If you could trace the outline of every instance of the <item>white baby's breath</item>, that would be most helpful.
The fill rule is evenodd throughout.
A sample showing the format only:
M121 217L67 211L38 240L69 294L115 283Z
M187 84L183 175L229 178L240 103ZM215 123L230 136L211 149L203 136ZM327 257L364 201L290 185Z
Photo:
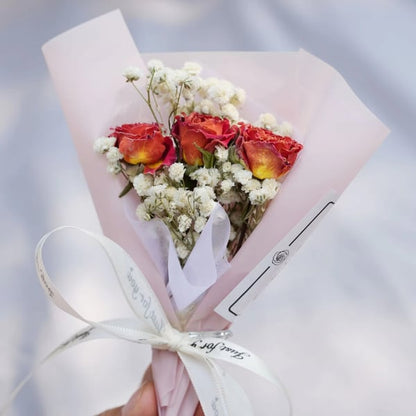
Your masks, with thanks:
M140 204L139 204L136 210L136 214L138 218L145 221L149 221L151 218L151 216L148 211L147 208L146 204L142 203Z
M264 179L262 182L262 186L258 189L254 189L249 192L249 198L250 202L254 205L259 205L263 204L268 201L273 199L276 195L280 187L280 182L276 180L271 178L272 179Z
M248 170L244 169L242 169L234 172L233 173L234 178L236 182L240 183L241 185L245 185L252 177L252 172Z
M196 170L190 174L191 179L193 179L197 181L199 186L209 186L214 187L217 185L220 178L220 174L217 168L207 168L203 167Z
M187 79L185 84L184 86L186 90L189 90L194 94L198 92L200 88L201 84L202 81L200 77L190 75Z
M217 115L217 110L214 102L208 99L203 99L197 104L196 104L194 109L195 111L200 113L213 115Z
M217 80L217 82L213 82L207 89L207 96L213 101L219 105L222 106L229 103L234 94L234 89L231 83L227 81L221 80Z
M169 176L173 181L178 182L182 181L184 176L185 171L185 167L183 163L173 163L170 167L169 165L168 173L169 171Z
M259 180L255 179L251 178L253 179L249 179L242 187L242 190L247 193L248 193L254 190L259 189L262 187L262 183Z
M190 79L190 74L184 70L180 69L178 69L173 72L174 76L175 83L179 86L181 86L185 83Z
M190 252L190 251L179 239L176 244L175 244L177 252L179 258L183 260L186 259Z
M240 88L237 88L232 98L231 99L231 104L235 105L236 107L240 107L245 102L246 94L244 90Z
M285 121L276 127L276 130L279 135L284 136L292 136L293 132L293 127L290 123Z
M201 205L202 205L210 201L215 199L215 194L214 189L208 186L198 186L200 187L195 187L193 191L193 197L194 201Z
M193 197L193 192L184 188L178 188L174 196L173 200L174 204L179 208L177 209L183 209L189 206L191 201Z
M177 75L176 71L168 67L164 67L157 70L154 74L152 84L152 90L155 94L160 96L163 102L172 104L176 100L177 94L178 83Z
M149 188L150 189L153 185L154 181L153 180L153 176L149 174L145 174L141 173L135 177L133 181L133 185L136 191L139 196L144 196L148 195Z
M95 152L102 154L103 154L108 151L111 147L113 147L116 142L116 138L114 137L98 137L94 142L93 148Z
M229 103L225 104L226 105L221 106L220 114L221 116L226 118L233 122L234 122L238 121L239 117L239 113L237 109L233 104Z
M109 163L113 164L122 159L123 159L123 155L119 150L117 147L110 147L106 153L106 157L109 162Z
M202 98L204 99L208 98L208 90L219 81L218 79L213 77L209 77L202 80L200 89L199 93Z
M129 82L131 82L139 80L143 75L143 73L141 69L137 67L133 66L126 67L122 74L126 79Z
M254 123L260 127L270 130L274 130L278 127L276 119L272 114L268 113L264 113L260 115L258 122Z
M215 151L214 153L217 160L221 163L223 163L228 160L229 152L230 151L226 148L222 146L216 146Z
M241 198L240 194L236 191L232 189L232 190L223 193L218 196L218 198L219 202L225 205L241 202Z
M121 166L119 162L115 163L109 163L107 166L107 172L111 173L112 174L116 175L121 172Z
M264 189L258 189L251 191L249 194L249 199L252 205L260 205L266 202L267 200L267 198L266 193Z
M152 59L148 61L147 66L150 71L158 71L165 67L162 61L157 59Z
M167 186L168 182L169 182L167 176L164 172L158 172L158 174L154 176L154 185L163 185Z
M154 185L149 188L148 190L148 194L149 196L153 196L157 198L161 198L167 187L167 184L163 183L163 184Z
M273 199L277 193L280 187L280 182L274 179L264 179L262 183L262 189L263 189L268 200Z
M221 181L220 186L221 190L226 193L230 191L233 187L234 186L235 186L234 182L229 179L224 179L226 180Z
M185 71L191 75L199 75L200 71L201 73L202 68L198 63L194 62L185 62L183 69Z
M199 207L199 209L201 216L205 217L209 217L216 206L216 202L212 199L207 201Z
M238 172L244 169L244 167L239 163L233 163L230 168L231 173L234 175Z
M194 228L197 233L201 233L206 225L207 219L203 217L197 217L194 224Z
M194 97L194 94L192 90L190 89L184 88L182 92L182 97L184 98L186 102L193 101ZM183 106L179 109L184 110L188 109L187 108L187 106ZM183 111L181 112L186 112L187 111ZM181 111L179 111L180 114Z
M167 200L171 202L175 201L175 199L177 192L177 188L174 186L169 186L165 189L164 194L164 196Z
M186 232L191 226L192 224L192 219L188 216L183 214L178 217L178 230L182 233Z
M227 173L232 172L232 163L228 161L225 161L221 166L221 170L223 173ZM242 169L242 167L240 164L239 167L240 165Z

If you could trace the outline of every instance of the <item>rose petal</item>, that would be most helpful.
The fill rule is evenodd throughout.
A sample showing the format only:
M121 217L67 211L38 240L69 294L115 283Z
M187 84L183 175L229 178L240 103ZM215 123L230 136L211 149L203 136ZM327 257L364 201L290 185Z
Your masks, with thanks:
M141 139L132 140L131 138L126 137L122 137L120 141L119 150L124 156L124 158L128 163L135 164L141 163L145 165L153 164L160 161L166 149L163 140L163 136L159 137L152 137Z
M276 179L283 175L288 170L288 166L286 166L285 161L272 144L263 142L245 142L243 145L249 167L255 177L259 179L267 179L272 178Z

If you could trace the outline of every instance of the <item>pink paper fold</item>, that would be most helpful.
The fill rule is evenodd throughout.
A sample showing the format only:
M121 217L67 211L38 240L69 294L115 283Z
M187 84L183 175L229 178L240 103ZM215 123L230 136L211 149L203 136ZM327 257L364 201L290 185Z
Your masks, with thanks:
M333 68L305 51L281 53L267 52L252 53L230 52L175 53L151 55L140 55L119 11L115 11L79 26L53 39L43 46L43 50L55 87L59 96L104 233L124 248L142 269L159 299L172 325L177 326L178 321L167 294L163 279L125 215L123 205L117 196L124 186L123 182L106 173L106 160L92 151L94 139L108 134L109 128L126 122L151 121L150 115L130 86L124 83L121 74L126 66L134 65L144 68L144 61L150 58L159 58L168 66L181 67L186 60L198 61L203 67L203 76L215 76L229 80L246 90L248 99L241 116L254 122L263 111L273 113L282 121L289 121L295 128L295 138L306 144L297 163L283 184L278 196L271 204L263 220L231 262L231 267L209 291L197 308L187 328L194 330L214 330L226 328L230 323L212 310L254 267L308 212L330 189L340 194L388 133L388 129L361 103L340 75ZM154 350L152 363L160 409L159 414L166 416L192 416L198 400L182 364L175 353ZM132 192L128 197L135 198Z

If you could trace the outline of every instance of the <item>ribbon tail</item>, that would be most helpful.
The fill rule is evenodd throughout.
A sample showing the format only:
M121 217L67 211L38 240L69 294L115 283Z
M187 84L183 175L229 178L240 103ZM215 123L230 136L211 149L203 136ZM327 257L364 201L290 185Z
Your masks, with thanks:
M242 367L267 380L276 386L279 387L287 403L288 411L289 416L293 416L293 408L289 393L281 379L274 374L260 357L242 347L227 340L225 342L230 350L239 350L240 353L246 354L247 358L242 360L236 360L226 354L215 355L217 359L232 363L235 365Z
M288 411L288 415L292 416L293 412L292 404L288 393L282 381L274 374L270 370L261 358L245 348L227 340L220 340L208 337L195 341L191 346L197 350L201 362L208 361L210 366L216 369L214 375L221 374L219 385L224 384L230 387L226 389L227 391L227 397L237 398L237 403L234 405L232 400L229 401L229 405L235 407L242 403L242 399L238 397L237 389L242 392L241 387L227 375L215 364L214 360L221 360L243 368L267 380L276 386L280 388L287 403ZM232 413L229 415L248 415L247 411L244 407L240 413ZM195 381L191 378L195 388ZM243 391L242 396L246 397ZM190 350L188 356L192 354ZM247 408L251 405L246 404ZM232 390L235 391L234 396ZM228 413L223 414L228 415Z
M254 416L250 403L245 393L239 384L222 369L209 359L203 359L202 361L200 356L194 356L189 354L179 353L180 357L184 363L199 399L205 416Z
M239 383L227 372L224 370L213 361L211 361L212 366L215 373L218 381L221 385L226 387L226 397L225 397L227 409L228 409L230 416L254 416L254 412L250 401L246 393Z

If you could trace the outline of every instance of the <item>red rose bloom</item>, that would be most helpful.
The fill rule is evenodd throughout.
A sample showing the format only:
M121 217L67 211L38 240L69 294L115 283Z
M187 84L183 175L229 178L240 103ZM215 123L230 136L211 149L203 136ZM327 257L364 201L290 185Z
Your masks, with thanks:
M144 173L154 173L160 167L164 165L168 166L175 162L176 158L176 154L173 142L170 137L164 137L159 127L156 123L136 123L134 124L125 124L115 128L112 136L116 137L117 141L116 143L126 162L134 165L139 164L145 165Z
M176 138L180 145L184 161L191 165L203 165L202 155L196 146L213 153L217 144L227 148L230 141L235 137L238 130L236 126L231 126L229 119L223 119L209 115L200 114L195 112L186 116L180 115L175 117L175 122L172 127L172 136Z
M297 157L298 152L304 147L289 137L278 136L269 130L241 123L240 127L240 135L237 140L236 144L237 152L247 166L258 179L272 178L276 179L286 174L292 167Z

